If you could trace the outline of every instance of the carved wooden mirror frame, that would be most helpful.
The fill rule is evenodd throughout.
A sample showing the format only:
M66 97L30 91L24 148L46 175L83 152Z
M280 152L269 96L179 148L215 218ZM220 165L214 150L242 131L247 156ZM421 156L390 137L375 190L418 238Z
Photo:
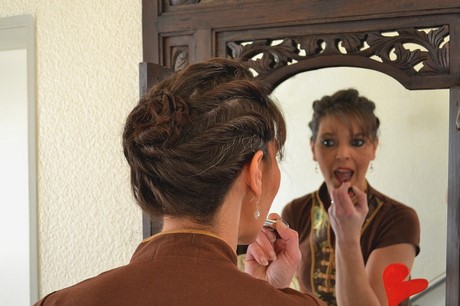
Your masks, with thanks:
M446 290L446 305L457 306L460 300L460 72L460 3L456 0L418 1L292 0L143 0L143 61L140 65L140 87L141 95L150 86L171 72L179 70L188 64L216 57L227 57L240 58L260 77L274 88L283 81L300 72L329 67L349 66L376 70L391 76L408 89L450 89L449 120L448 201ZM144 217L144 236L148 236L160 230L161 221ZM407 49L408 44L415 44L416 48Z

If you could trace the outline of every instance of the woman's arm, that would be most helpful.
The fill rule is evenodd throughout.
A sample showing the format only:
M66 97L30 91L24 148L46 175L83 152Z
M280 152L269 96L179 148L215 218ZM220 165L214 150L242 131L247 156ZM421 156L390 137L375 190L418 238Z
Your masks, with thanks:
M368 211L366 194L354 187L354 200L349 194L350 183L346 183L333 191L331 197L334 203L329 210L331 224L336 236L336 290L338 305L387 305L387 297L383 281L383 273L386 267L393 263L402 263L411 269L416 255L414 246L407 243L402 243L373 250L365 266L360 245L361 228Z
M379 300L381 305L387 305L387 298L382 277L384 269L389 265L395 263L401 263L411 270L415 259L415 249L413 245L406 243L402 243L376 249L372 252L368 260L365 268L368 281Z
M375 292L368 279L360 244L361 228L366 216L368 212L367 197L365 193L353 187L354 195L354 199L351 199L348 191L351 186L348 181L336 189L332 191L331 197L332 201L329 210L329 218L336 237L336 294L338 305L344 306L365 305L369 306L376 305L382 305L379 295ZM385 299L383 304L386 305Z

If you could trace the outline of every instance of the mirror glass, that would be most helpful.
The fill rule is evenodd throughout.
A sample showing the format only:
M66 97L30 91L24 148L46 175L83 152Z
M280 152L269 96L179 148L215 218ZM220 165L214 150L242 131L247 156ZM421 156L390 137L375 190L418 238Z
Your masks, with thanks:
M288 133L284 159L280 164L282 175L280 190L274 201L271 211L280 213L285 204L293 199L318 189L323 181L320 171L316 170L309 144L310 132L308 125L312 115L312 102L341 89L354 88L376 104L376 114L381 121L379 147L372 168L368 170L367 177L370 185L384 194L414 208L418 214L421 226L421 252L416 258L412 272L412 278L426 278L432 287L444 283L446 262L447 207L448 133L448 90L437 90L409 91L393 78L376 71L356 68L342 67L322 69L298 74L279 85L273 92L272 96L278 100L286 117Z

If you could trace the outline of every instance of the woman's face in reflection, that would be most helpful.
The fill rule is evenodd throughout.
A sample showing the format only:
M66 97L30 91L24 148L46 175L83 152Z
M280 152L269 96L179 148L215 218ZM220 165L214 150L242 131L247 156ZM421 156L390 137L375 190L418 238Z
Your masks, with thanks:
M318 162L321 171L329 191L333 188L338 188L344 181L349 181L355 186L362 190L366 190L366 181L365 177L369 164L375 157L378 139L373 141L364 134L357 121L352 118L348 118L348 124L344 123L339 117L332 115L327 115L322 118L320 122L316 139L310 143L313 155L313 159Z

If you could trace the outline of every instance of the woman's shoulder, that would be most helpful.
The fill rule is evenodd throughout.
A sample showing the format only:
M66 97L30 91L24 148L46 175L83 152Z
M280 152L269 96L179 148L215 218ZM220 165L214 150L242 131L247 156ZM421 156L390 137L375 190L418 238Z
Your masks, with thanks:
M414 208L400 202L375 190L370 190L370 197L377 202L377 209L375 215L373 215L371 223L366 231L372 237L373 244L372 248L374 249L400 243L409 243L414 245L416 250L416 254L418 254L420 250L419 246L420 242L420 224L418 216Z
M418 232L419 232L420 224L417 212L414 208L382 193L371 188L369 197L373 197L377 203L378 209L376 218L381 226L385 225L394 228L399 228L403 229L412 228Z

